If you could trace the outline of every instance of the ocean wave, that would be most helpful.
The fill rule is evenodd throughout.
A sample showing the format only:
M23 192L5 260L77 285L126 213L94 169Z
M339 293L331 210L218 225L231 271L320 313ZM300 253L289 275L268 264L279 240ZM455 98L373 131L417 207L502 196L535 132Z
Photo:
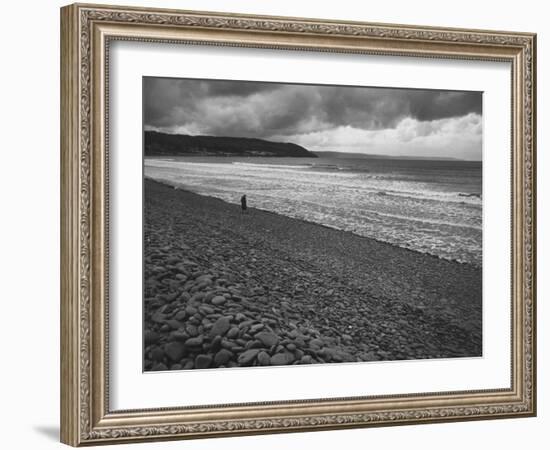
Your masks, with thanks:
M375 190L376 195L392 197L397 197L407 199L421 200L467 204L481 207L482 195L478 193L469 194L460 192L444 192L430 191L388 190Z
M239 161L218 158L211 160L145 160L145 175L205 195L209 195L237 204L241 195L246 192L251 208L259 208L341 229L415 250L435 254L441 257L481 264L482 210L481 171L468 176L459 170L449 174L440 170L430 170L423 166L418 169L416 178L394 169L393 162L385 167L357 167L353 169L339 161L275 161L269 158L262 161Z
M400 220L404 222L415 222L419 224L423 224L437 226L444 226L452 228L461 228L475 230L480 230L482 229L481 225L475 225L468 223L451 222L449 221L430 218L422 217L416 217L409 215L390 213L368 209L363 209L362 212L381 217L392 219L396 219Z
M274 164L264 163L266 164L259 163L261 164L242 162L232 162L232 165L263 169L308 169L313 166L310 164L299 164L295 165L291 164Z
M457 194L459 195L457 196L461 197L472 198L477 198L481 199L482 197L481 193L463 193L461 192Z

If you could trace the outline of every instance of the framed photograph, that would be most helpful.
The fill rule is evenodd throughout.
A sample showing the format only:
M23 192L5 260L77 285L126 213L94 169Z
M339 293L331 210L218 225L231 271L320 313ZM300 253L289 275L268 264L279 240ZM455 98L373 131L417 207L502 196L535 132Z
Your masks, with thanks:
M535 143L536 35L529 33L459 29L74 4L61 9L61 222L62 228L61 441L74 446L98 444L530 416L536 415L535 264Z

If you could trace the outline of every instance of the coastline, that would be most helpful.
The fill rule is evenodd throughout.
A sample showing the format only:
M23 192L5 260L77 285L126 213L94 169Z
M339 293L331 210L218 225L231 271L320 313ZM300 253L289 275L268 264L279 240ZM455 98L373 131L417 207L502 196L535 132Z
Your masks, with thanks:
M333 228L253 208L243 215L238 205L145 179L145 263L144 370L322 363L329 362L465 357L481 356L481 268L422 253Z
M483 269L480 265L471 262L461 261L454 259L444 257L433 253L423 252L410 248L400 246L394 243L371 237L361 235L352 231L347 230L301 218L290 217L276 212L256 207L250 208L251 209L267 214L271 214L288 218L289 220L293 220L316 226L322 227L342 233L347 233L362 239L365 239L379 243L383 245L388 245L404 251L408 251L417 254L461 265L471 266L477 269ZM145 176L144 181L146 180L163 185L176 190L186 192L203 197L215 199L227 204L236 206L240 205L238 201L231 203L213 196L203 194L199 194L191 190L169 182L165 180L157 180L151 177Z
M394 160L350 160L342 166L341 159L321 159L318 166L312 159L266 158L223 158L177 158L173 161L145 160L145 175L159 181L230 202L238 200L237 192L252 194L252 206L301 220L308 220L405 248L447 259L482 266L482 205L480 179L480 171L476 169L441 167L434 161L394 164Z
M261 208L254 207L252 208L248 208L262 213L285 217L291 220L321 227L336 231L340 233L347 233L362 239L366 239L406 251L433 258L457 264L470 266L481 269L481 267L476 264L469 262L461 261L437 255L433 253L423 252L412 248L402 247L396 244L372 237L364 236L361 235L352 231L346 230L310 220L287 216L276 212ZM219 200L230 205L239 206L238 202L231 203L213 196L204 194L198 194L189 189L183 188L165 181L160 181L146 176L144 179L175 189L179 191L188 192L192 194L214 199Z

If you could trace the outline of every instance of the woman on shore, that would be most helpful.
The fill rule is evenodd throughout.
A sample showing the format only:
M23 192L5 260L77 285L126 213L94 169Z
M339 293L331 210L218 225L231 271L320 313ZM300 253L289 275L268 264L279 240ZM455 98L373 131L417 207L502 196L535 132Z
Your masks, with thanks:
M241 213L243 214L246 212L247 208L247 202L246 195L242 195L240 200L241 202Z

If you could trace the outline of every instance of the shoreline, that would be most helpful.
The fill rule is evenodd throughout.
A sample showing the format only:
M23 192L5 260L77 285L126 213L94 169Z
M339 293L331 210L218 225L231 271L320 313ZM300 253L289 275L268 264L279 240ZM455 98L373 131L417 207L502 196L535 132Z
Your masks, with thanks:
M471 262L466 262L444 257L431 253L417 250L405 247L389 242L369 236L364 236L352 231L342 229L305 219L292 217L276 212L256 207L248 207L249 210L259 211L266 214L271 214L288 218L290 220L300 221L304 223L326 228L332 230L342 233L346 233L360 238L374 241L378 243L391 246L402 250L407 251L444 261L452 262L457 264L471 266L482 270L482 265L475 264ZM144 175L144 181L147 180L166 186L179 191L188 192L192 194L217 200L230 205L239 206L238 202L232 203L211 195L197 193L191 190L176 184L172 184L165 180L158 180Z
M465 357L482 356L481 321L481 269L469 264L447 260L326 226L254 208L241 215L240 206L145 178L144 240L144 370L179 370L199 368L254 366Z

